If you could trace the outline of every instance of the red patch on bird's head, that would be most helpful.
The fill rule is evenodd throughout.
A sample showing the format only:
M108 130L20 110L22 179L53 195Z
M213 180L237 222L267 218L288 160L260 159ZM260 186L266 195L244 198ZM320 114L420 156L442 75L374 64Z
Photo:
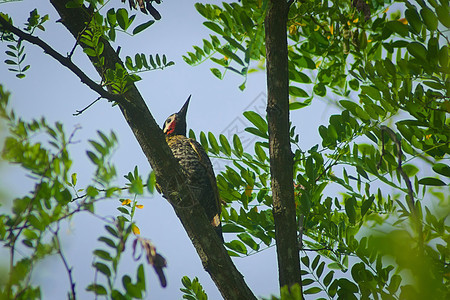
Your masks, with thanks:
M163 131L166 135L170 135L174 133L176 126L176 120L177 122L176 114L169 116L165 122L164 126Z
M174 132L176 123L175 120L169 124L165 132L166 135L169 135L173 133Z

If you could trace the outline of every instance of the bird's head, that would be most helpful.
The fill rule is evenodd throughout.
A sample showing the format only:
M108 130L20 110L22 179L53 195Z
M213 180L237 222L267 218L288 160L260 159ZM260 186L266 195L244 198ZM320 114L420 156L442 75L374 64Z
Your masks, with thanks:
M167 136L176 135L181 135L186 136L186 116L189 103L191 96L189 96L189 97L183 106L178 113L175 113L169 116L166 120L163 127L163 131Z

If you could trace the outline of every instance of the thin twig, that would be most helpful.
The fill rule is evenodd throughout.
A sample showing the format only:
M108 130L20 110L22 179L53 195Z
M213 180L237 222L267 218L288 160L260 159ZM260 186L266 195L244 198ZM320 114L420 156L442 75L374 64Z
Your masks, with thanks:
M81 110L76 110L76 113L73 114L73 116L77 116L82 114L82 113L93 105L97 102L102 98L100 95L99 97L87 106Z
M423 237L422 220L419 220L419 215L416 209L413 188L411 182L409 178L405 172L402 167L402 158L403 154L400 140L397 137L394 131L385 125L380 126L381 131L382 149L382 153L380 159L379 166L381 163L382 158L385 153L384 137L383 134L387 133L391 139L395 144L397 148L397 170L400 174L406 185L408 193L407 202L417 229L419 242L419 248L422 253L423 251Z
M109 100L114 102L123 103L125 100L123 96L118 94L112 94L107 91L100 85L95 82L91 79L76 65L71 61L71 59L60 54L44 41L37 37L27 33L14 26L2 17L0 17L0 24L4 28L17 36L22 39L43 49L45 53L49 55L73 72L81 81L83 83L90 87L93 90L98 93L101 97Z
M70 299L72 300L76 300L76 298L75 283L73 278L72 273L73 268L69 266L67 260L62 251L59 236L58 234L59 230L59 221L57 224L57 229L53 231L50 227L50 230L54 236L57 248L57 252L61 259L67 272L69 279L71 289L70 293L71 297Z

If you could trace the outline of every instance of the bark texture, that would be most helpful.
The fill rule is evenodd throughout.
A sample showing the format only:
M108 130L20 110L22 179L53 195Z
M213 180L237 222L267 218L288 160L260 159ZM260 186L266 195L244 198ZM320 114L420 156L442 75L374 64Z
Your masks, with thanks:
M273 199L273 211L277 252L280 287L287 285L289 287L296 283L301 284L300 262L299 255L293 181L293 154L291 150L289 130L289 89L287 35L287 17L289 6L286 0L270 0L265 22L266 60L268 100L267 111L269 138L269 145L271 180Z
M204 210L192 196L186 185L186 180L177 161L173 156L165 140L165 136L153 118L144 100L134 85L133 85L120 101L117 101L125 119L129 125L155 173L164 195L171 195L171 204L195 247L205 269L210 275L225 299L256 299L230 258L213 228L207 219ZM61 17L60 21L78 41L93 13L85 7L77 8L66 8L67 0L49 0ZM105 63L106 68L114 69L115 63L123 64L116 52L107 41L103 39ZM98 74L103 77L103 71L97 67ZM95 58L90 57L91 61L96 64Z

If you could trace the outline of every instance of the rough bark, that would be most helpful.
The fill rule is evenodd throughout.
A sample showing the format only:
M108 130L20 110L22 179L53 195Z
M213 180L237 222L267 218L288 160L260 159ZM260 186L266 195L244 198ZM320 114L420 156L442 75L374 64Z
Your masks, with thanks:
M270 0L265 22L266 60L268 97L267 110L269 137L269 145L271 180L273 199L273 211L278 262L279 282L281 287L286 285L290 287L296 283L301 284L300 262L299 255L293 181L293 156L290 145L289 126L289 91L287 37L287 16L289 5L286 0Z
M203 209L188 191L188 187L184 184L186 181L178 163L173 156L165 140L163 133L156 123L138 90L133 85L125 95L123 100L118 103L124 117L134 134L156 175L164 195L171 195L172 205L177 215L181 221L195 248L202 262L205 269L210 275L225 299L256 299L230 258L213 228L209 223ZM91 18L91 13L86 7L76 8L66 8L67 0L49 0L61 17L61 22L77 40ZM103 39L105 63L106 68L114 68L116 63L123 64L118 55L107 41ZM101 77L103 70L97 69Z

